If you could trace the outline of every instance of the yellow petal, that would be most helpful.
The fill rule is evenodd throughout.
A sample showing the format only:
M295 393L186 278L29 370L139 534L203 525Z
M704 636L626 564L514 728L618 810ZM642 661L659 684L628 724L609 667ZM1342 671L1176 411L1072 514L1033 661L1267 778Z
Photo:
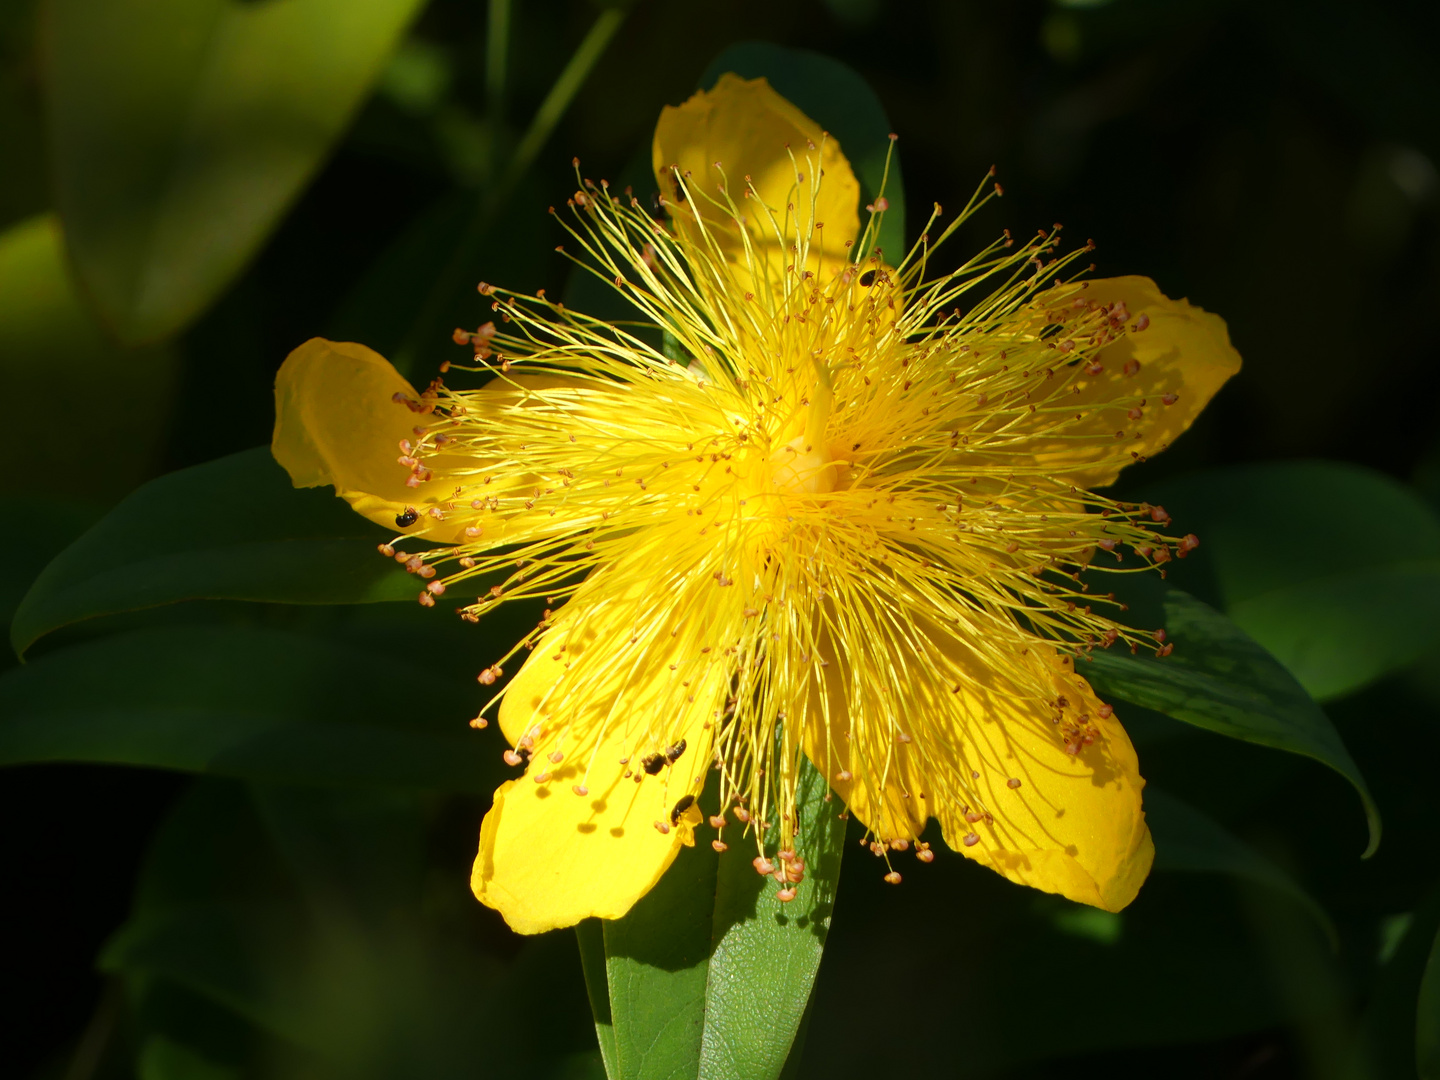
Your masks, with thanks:
M751 234L766 243L808 236L812 222L822 226L823 249L829 257L842 257L859 234L859 184L837 141L762 79L746 80L726 72L711 91L699 91L681 106L664 108L656 129L651 153L655 175L678 225L683 228L698 210L708 230L733 251L739 244L728 215L709 200L725 204L726 194L748 221ZM681 204L670 166L677 166L696 198ZM812 162L819 164L824 179L815 192Z
M471 886L482 903L499 910L512 930L530 934L573 925L585 917L619 918L658 881L683 844L691 844L700 813L683 800L698 797L713 752L713 718L728 685L723 663L687 664L680 658L700 652L688 633L670 634L682 625L672 606L662 611L633 594L613 598L574 616L603 585L592 578L546 633L508 689L500 710L500 726L513 745L528 736L534 743L525 777L502 784L484 821ZM643 761L683 741L686 747L671 764L654 763L652 776Z
M996 650L987 650L988 661L956 639L927 627L938 661L935 678L922 678L914 656L895 660L914 671L899 722L910 741L895 748L883 791L862 783L867 771L858 767L858 756L884 761L885 752L872 737L867 745L845 706L832 693L829 729L811 712L806 722L805 749L855 815L882 838L916 838L932 813L941 823L948 846L1016 882L1108 910L1119 910L1133 900L1153 861L1153 847L1141 806L1142 781L1133 747L1117 718L1100 716L1101 704L1067 658L1040 641L1012 645L1006 663L1050 682L1054 697L1044 700L1020 695L996 665ZM857 775L853 780L840 780L843 771Z
M1064 400L1085 416L1084 423L1068 429L1069 438L1062 447L1037 442L1036 456L1079 487L1095 488L1112 483L1126 464L1161 452L1185 431L1224 383L1241 369L1241 358L1231 344L1224 320L1185 301L1166 298L1149 278L1133 276L1090 281L1078 296L1101 305L1124 301L1132 327L1147 318L1148 328L1132 331L1095 354L1104 371L1081 382L1081 394ZM1128 415L1134 397L1144 399L1139 420ZM1166 395L1173 395L1173 404L1165 404Z
M387 360L363 345L313 338L291 352L276 376L276 418L271 451L298 488L330 485L362 515L391 529L398 529L397 517L409 507L418 511L418 520L404 532L443 541L456 540L463 526L431 517L427 511L451 494L442 482L430 481L413 488L406 485L410 470L399 463L401 439L415 441L414 427L436 423L433 415L417 413L393 398L397 393L416 402L420 396Z

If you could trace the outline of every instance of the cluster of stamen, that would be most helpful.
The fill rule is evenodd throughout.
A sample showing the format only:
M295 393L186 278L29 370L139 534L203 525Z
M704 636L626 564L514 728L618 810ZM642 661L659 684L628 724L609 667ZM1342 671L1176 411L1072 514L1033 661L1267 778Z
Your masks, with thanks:
M920 683L973 690L931 643L941 625L1005 679L1009 691L1051 705L1057 742L1074 757L1103 740L1110 707L1091 714L1060 697L1039 661L1016 662L1025 642L1044 638L1072 656L1118 645L1169 653L1163 634L1125 626L1113 594L1093 594L1082 574L1100 552L1105 572L1135 572L1187 555L1199 541L1156 532L1170 522L1163 507L1116 502L1074 486L1053 461L1079 450L1101 463L1129 457L1148 415L1175 402L1125 390L1139 364L1108 371L1100 350L1149 324L1120 303L1094 303L1069 272L1091 244L1062 255L1059 225L1020 243L1007 233L954 271L931 275L931 253L1000 189L987 183L940 233L938 205L914 247L893 266L874 244L888 201L878 198L856 247L826 248L822 221L797 238L795 206L765 207L747 181L737 202L719 165L714 185L673 170L660 221L634 195L582 179L570 203L576 264L607 281L639 311L636 325L603 323L548 299L479 285L496 319L453 336L472 358L446 367L493 377L483 390L451 389L437 378L418 399L396 396L420 420L397 450L414 486L438 480L451 495L397 515L398 538L379 549L424 580L420 603L457 591L476 598L457 609L469 622L514 599L544 599L541 622L478 676L487 687L552 631L583 628L599 612L650 595L662 609L636 612L630 652L578 657L588 683L617 675L641 653L675 658L647 715L627 715L623 780L657 778L686 750L676 718L698 706L720 775L720 808L708 818L722 852L728 812L756 842L756 872L774 877L783 902L804 879L795 793L804 722L829 713L815 702L838 687L849 702L845 760L814 760L835 784L864 790L875 807L898 784L904 800L962 806L966 822L990 821L974 770L950 768L958 735L933 722L907 730L895 704ZM539 783L550 783L584 686L558 688L546 716L503 755ZM897 851L931 862L932 848L882 818L861 842L887 861ZM457 542L413 551L396 546L426 516L451 528ZM903 761L921 764L937 791L905 790ZM656 830L678 828L697 795L687 791ZM1100 408L1128 417L1125 428L1097 434L1093 417ZM575 763L574 794L588 797L594 759ZM796 192L819 165L814 155L796 157ZM903 671L886 658L894 640L913 653ZM569 665L562 642L552 658Z

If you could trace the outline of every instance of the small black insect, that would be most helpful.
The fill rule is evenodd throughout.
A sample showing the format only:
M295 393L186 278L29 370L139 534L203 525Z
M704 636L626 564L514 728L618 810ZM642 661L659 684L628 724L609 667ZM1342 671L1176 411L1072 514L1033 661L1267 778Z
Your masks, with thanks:
M678 176L672 173L671 180L676 200L679 204L685 202L687 198L685 188Z
M662 198L659 192L654 192L651 196L651 214L653 218L659 221L663 221L666 215Z
M696 798L692 795L685 795L675 804L670 813L670 819L672 826L678 823L679 817L693 805Z
M686 741L682 739L666 749L664 757L667 764L673 765L685 751L687 747Z
M666 763L665 757L658 753L653 753L642 759L642 765L645 771L649 775L656 775Z
M407 528L415 523L418 519L419 515L417 510L413 507L407 506L402 513L396 515L396 525L400 528Z
M877 273L875 270L869 270L862 273L858 280L859 284L864 287L869 287L873 285L876 279Z

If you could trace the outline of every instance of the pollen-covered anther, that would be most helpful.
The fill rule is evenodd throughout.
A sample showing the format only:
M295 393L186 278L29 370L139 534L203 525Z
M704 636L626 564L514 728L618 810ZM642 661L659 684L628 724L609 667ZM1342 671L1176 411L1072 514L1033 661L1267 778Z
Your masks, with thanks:
M788 903L794 900L797 894L797 890L792 886L786 886L776 891L776 898L783 903Z
M589 794L589 790L588 787L582 784L572 785L572 791L578 796L585 796Z
M488 719L482 716L477 716L469 721L469 726L476 729L483 729L487 728L489 723Z
M929 863L933 861L935 856L929 844L925 842L916 841L916 855L917 859L924 863Z
M710 826L717 829L723 828L727 823L726 819L721 815L711 815L708 819Z
M962 842L965 847L972 847L979 842L980 838L978 834L972 832L967 834L962 838Z
M719 839L711 841L712 848L717 852L722 853L728 850L728 845Z
M1007 787L1012 790L1019 789L1022 785L1022 781L1016 777L1012 777L1007 780Z
M735 817L743 824L748 824L751 820L751 814L742 806L738 806L734 808Z
M384 556L393 558L396 553L394 548L389 543L381 543L376 549Z
M502 757L506 764L512 766L517 766L523 763L523 757L513 749L508 749L503 753Z
M554 764L558 764L564 760L564 752L557 750L548 755L549 760Z
M771 874L775 871L775 864L769 859L762 855L752 860L752 864L759 875L763 876L767 876Z
M843 769L836 774L835 780L842 783L851 781L853 778L853 774L847 770Z
M426 587L427 591L437 596L443 594L446 590L446 586L443 581L436 580L428 583ZM433 573L433 568L426 568L431 569Z
M1201 545L1199 539L1194 533L1187 534L1178 542L1176 551L1177 557L1183 558Z
M418 597L418 601L422 606L433 607L435 602L432 594L428 591L422 591Z
M887 883L894 885L900 884L902 880L901 874L896 871L892 870L883 876L883 880Z
M904 852L910 848L910 841L906 838L898 837L890 840L889 845L892 850Z
M488 667L482 670L477 677L477 681L483 685L493 685L503 674L503 669L497 664Z

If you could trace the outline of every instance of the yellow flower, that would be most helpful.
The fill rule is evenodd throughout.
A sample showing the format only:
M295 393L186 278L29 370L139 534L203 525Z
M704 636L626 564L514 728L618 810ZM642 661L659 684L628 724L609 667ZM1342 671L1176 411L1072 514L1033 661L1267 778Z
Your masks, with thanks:
M802 875L805 851L793 852L796 777L803 754L829 779L888 863L906 849L932 860L919 835L934 816L949 846L1015 881L1115 911L1133 899L1153 860L1135 753L1116 717L1074 670L1074 657L1093 647L1169 648L1111 618L1119 611L1079 579L1092 557L1115 573L1148 568L1194 546L1153 531L1169 522L1161 508L1120 504L1089 491L1176 438L1239 364L1221 321L1137 278L1076 281L1054 231L1020 244L1005 236L954 271L933 272L933 251L992 193L988 185L946 225L939 207L905 256L871 250L886 203L878 198L861 229L858 184L838 144L764 82L731 77L661 116L653 148L666 222L636 197L581 180L569 228L586 262L668 336L665 349L638 326L607 324L548 300L481 285L497 321L458 336L491 380L476 390L415 389L364 346L311 340L289 356L278 377L274 454L300 486L331 484L364 515L397 526L404 539L381 547L426 580L419 599L480 595L459 610L471 621L510 599L543 598L542 623L479 675L488 686L526 655L499 702L498 722L525 774L502 785L483 824L473 891L522 933L626 914L709 816L711 843L753 843L759 868ZM719 770L720 806L698 803L711 765Z

